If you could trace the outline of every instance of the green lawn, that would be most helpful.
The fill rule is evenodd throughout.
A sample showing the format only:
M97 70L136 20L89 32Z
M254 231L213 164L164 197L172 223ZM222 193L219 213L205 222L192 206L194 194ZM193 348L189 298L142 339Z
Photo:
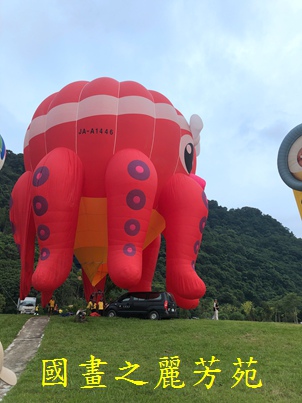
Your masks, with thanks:
M297 403L302 401L302 384L301 355L302 348L301 325L269 323L201 320L178 320L156 321L115 318L89 318L87 323L75 323L72 318L52 317L46 329L45 334L38 352L18 381L17 385L3 398L3 403L47 403L68 402L77 403L102 401L128 403L141 402L145 403L206 402L236 402L240 403L283 402ZM55 378L54 364L62 363L64 357L67 361L67 376ZM232 388L236 381L233 377L237 368L238 385ZM87 366L92 363L91 356L95 356L95 368ZM210 383L213 376L214 384L208 390L205 385ZM140 386L128 380L146 382ZM67 381L67 387L54 382ZM241 367L233 364L242 359ZM43 372L46 378L44 387L42 383ZM130 368L134 369L132 373L126 376ZM213 357L221 361L210 362ZM257 363L250 362L252 356ZM204 380L194 386L205 375ZM123 376L128 379L114 379ZM84 388L90 384L93 388Z
M0 340L3 346L4 351L14 339L17 335L26 321L30 318L30 316L22 314L23 315L8 315L0 314Z

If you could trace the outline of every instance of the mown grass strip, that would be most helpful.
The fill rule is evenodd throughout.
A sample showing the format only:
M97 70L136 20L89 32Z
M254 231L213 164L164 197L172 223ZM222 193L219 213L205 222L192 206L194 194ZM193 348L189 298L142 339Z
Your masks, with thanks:
M24 324L31 316L25 315L12 315L0 314L0 340L3 346L4 351L5 350L18 334Z
M137 401L146 403L205 402L283 402L301 402L301 376L300 353L302 349L301 326L292 324L199 320L179 320L157 321L115 318L88 318L87 323L76 323L72 318L52 317L47 327L39 351L20 378L17 384L4 399L3 403L44 402L87 402L95 401L131 403ZM43 362L53 365L55 359L67 359L67 386L55 384L49 371L49 384L42 386ZM95 371L104 373L95 376L95 387L87 388L89 377L87 365L92 357L102 361ZM137 365L136 369L124 379L115 379L125 375L126 371L122 369L131 365ZM232 388L236 381L234 377L237 367L242 378L236 386ZM208 390L205 385L211 383L211 375L215 376L213 385ZM233 364L242 359L242 368ZM133 383L133 381L148 382L141 385ZM208 370L203 381L194 386L205 374ZM205 359L204 366L195 362L202 362L201 358ZM252 388L261 381L262 387ZM212 356L221 361L211 362ZM179 359L177 370L176 365L176 355ZM210 372L218 368L221 372ZM257 363L250 362L251 356ZM169 364L174 362L174 370ZM250 378L255 375L254 381Z

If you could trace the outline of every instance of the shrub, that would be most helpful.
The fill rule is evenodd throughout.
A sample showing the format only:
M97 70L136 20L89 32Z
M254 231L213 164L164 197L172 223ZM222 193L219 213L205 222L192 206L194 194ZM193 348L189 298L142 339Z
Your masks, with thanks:
M244 315L239 312L234 312L230 315L229 319L232 320L236 320L241 321L245 320L245 319Z

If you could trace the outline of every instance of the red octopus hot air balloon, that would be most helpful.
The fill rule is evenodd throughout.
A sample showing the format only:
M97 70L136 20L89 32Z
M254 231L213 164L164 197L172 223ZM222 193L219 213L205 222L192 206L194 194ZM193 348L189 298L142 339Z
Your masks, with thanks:
M45 99L37 109L27 130L24 145L24 158L26 171L17 182L12 192L10 215L15 241L19 247L21 259L21 298L28 294L31 286L42 292L42 302L46 304L55 289L63 283L69 274L75 254L92 286L98 284L108 273L114 283L122 288L134 291L150 291L159 249L161 232L166 240L166 289L173 294L179 306L189 309L195 307L205 292L205 285L195 272L194 267L207 217L207 201L204 191L205 182L193 174L196 170L196 150L199 146L199 133L202 128L202 121L197 115L193 115L189 124L165 96L131 81L119 82L110 78L99 78L90 82L82 81L72 83ZM37 267L33 273L35 235L39 241L40 255Z

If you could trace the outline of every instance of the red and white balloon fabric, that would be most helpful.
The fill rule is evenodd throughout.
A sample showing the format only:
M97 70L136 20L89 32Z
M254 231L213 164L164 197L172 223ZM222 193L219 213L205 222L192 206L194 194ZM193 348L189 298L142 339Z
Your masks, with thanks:
M45 99L38 107L27 130L24 143L24 159L26 171L17 182L12 192L10 214L15 240L19 248L21 257L21 298L28 294L31 285L42 293L43 304L47 303L54 290L60 286L69 275L74 255L80 263L90 284L96 285L108 274L116 285L124 289L140 291L150 291L162 234L166 241L166 289L173 294L179 306L188 309L195 307L205 292L205 285L196 273L194 268L208 212L207 201L204 191L205 181L196 176L196 157L199 150L199 135L203 123L197 115L193 115L189 125L183 116L164 95L147 89L138 83L131 81L119 82L107 77L96 79L90 82L80 81L72 83ZM40 256L34 272L34 243L36 234L39 242Z

